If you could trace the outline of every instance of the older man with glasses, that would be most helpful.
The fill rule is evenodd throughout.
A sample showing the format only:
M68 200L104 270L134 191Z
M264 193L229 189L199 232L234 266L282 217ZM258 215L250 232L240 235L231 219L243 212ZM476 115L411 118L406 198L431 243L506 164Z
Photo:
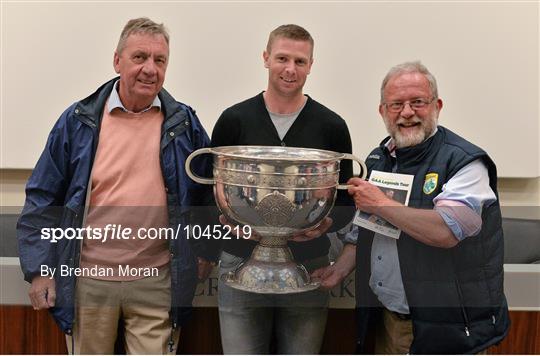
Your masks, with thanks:
M374 171L414 175L408 207L388 197L375 185L357 178L349 179L349 191L361 211L381 217L401 230L401 235L396 239L359 227L353 233L357 234L356 272L356 294L359 317L359 351L363 351L364 339L369 326L376 326L376 353L391 354L419 353L438 354L478 353L501 341L507 333L509 326L508 307L503 291L503 237L500 208L498 200L496 167L485 151L438 124L438 117L444 103L439 99L435 77L419 62L410 62L393 67L382 81L379 110L390 136L383 140L380 146L371 152L366 161L370 174ZM348 265L352 269L355 264L351 258Z

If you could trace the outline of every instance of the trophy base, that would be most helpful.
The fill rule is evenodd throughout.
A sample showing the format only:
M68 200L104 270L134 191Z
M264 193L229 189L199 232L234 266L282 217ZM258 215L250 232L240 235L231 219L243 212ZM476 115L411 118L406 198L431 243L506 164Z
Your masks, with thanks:
M264 246L258 245L253 252L251 258L241 265L234 271L226 273L221 276L221 280L227 285L233 288L244 291L263 294L288 294L305 292L315 290L320 286L320 282L312 279L304 266L293 261L292 256L288 247ZM274 261L269 260L268 256L273 256Z

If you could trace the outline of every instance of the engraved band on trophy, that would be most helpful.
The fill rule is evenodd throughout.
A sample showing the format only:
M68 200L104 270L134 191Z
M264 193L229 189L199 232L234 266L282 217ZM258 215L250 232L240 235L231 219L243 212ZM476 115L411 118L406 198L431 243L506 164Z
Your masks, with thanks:
M221 147L199 149L191 154L185 162L186 172L191 179L202 184L213 184L215 198L220 211L230 222L240 225L248 225L262 237L249 258L234 271L222 276L222 280L228 285L234 288L255 293L280 294L304 292L318 288L320 283L311 279L304 266L295 262L286 242L292 235L316 228L328 214L334 205L337 189L347 189L348 186L338 184L340 160L349 159L358 162L362 168L360 178L365 178L367 173L365 163L352 155L323 150L291 147L269 146L225 146ZM201 154L213 154L213 179L200 177L193 174L190 167L192 159Z

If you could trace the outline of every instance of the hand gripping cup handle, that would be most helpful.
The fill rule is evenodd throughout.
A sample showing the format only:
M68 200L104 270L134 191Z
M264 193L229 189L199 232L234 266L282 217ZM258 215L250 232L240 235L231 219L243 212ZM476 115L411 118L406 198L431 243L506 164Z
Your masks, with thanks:
M200 155L203 154L209 154L213 153L211 148L207 147L209 148L202 148L195 151L190 154L186 160L185 165L185 169L188 176L194 181L201 184L205 184L210 185L214 184L214 180L211 178L206 178L200 177L194 174L191 170L191 162L195 157Z
M361 168L361 172L360 173L359 178L364 179L366 179L367 175L367 167L365 163L361 160L354 156L355 155L344 153L342 159L348 159L354 161L355 161L359 164ZM351 185L343 184L338 184L337 189L343 190L347 190L350 186Z

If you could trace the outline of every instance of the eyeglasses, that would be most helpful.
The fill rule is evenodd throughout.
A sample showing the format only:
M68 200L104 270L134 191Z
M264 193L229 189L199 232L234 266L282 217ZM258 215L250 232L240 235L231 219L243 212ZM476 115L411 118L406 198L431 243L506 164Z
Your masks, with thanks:
M420 110L424 108L435 100L435 98L427 99L419 98L408 101L402 102L395 102L383 103L390 112L397 113L401 112L404 108L406 104L409 104L412 110Z

